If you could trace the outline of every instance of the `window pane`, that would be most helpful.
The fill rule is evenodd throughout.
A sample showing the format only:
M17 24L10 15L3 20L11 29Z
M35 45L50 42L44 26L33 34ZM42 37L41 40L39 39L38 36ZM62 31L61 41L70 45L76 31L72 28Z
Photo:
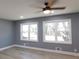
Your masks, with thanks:
M30 26L26 25L22 25L22 40L28 40L28 30L29 32L28 27Z
M37 30L37 24L34 24L30 25L30 40L35 40L36 42L37 38L37 32L38 28Z
M55 41L55 23L46 23L45 26L45 40L48 41Z
M65 41L67 38L67 34L66 36L65 32L59 31L57 31L57 40L60 41Z
M65 31L65 28L63 22L58 22L57 25L58 28L56 29L59 31Z
M23 25L22 28L23 33L24 32L28 32L28 26L30 25Z
M59 41L69 41L68 35L69 36L70 35L69 32L70 34L69 29L69 28L68 24L69 26L68 22L58 22L57 27L57 32L56 33L58 42Z

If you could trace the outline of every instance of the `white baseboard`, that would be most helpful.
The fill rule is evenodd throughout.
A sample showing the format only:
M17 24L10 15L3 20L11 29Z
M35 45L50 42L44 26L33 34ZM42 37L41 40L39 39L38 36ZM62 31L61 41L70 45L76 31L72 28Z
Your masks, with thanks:
M70 52L64 51L53 50L41 48L32 47L20 45L14 44L15 45L11 45L3 48L0 48L0 52L1 51L14 47L16 47L25 48L38 50L42 51L51 52L63 54L75 56L79 56L79 53Z
M1 51L11 48L16 46L15 45L11 45L6 47L0 48L0 52Z
M32 47L20 45L15 45L16 47L25 48L33 49L42 51L51 52L63 54L75 56L79 56L79 53L70 52L64 51L53 50L41 48Z

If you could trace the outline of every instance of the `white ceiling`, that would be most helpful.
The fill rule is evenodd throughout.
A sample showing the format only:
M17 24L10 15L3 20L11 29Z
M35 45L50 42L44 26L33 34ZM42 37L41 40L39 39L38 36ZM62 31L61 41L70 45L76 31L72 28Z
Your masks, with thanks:
M45 15L41 12L39 12L39 11L43 10L38 7L44 7L43 3L44 3L45 0L0 0L0 18L2 18L12 20L21 20L20 17L20 16L24 16L23 20L24 19L36 17L49 16L51 15L49 15ZM52 15L63 14L68 13L79 12L79 0L58 0L58 1L54 6L54 7L57 6L57 7L60 6L66 6L66 9L64 10L55 11L53 14L50 14Z

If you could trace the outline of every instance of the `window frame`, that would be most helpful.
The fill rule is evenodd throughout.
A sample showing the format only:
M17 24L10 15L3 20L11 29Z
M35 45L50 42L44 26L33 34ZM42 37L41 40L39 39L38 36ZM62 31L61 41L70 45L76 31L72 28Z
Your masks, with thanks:
M29 41L34 42L38 42L38 22L24 22L26 23L21 23L20 26L20 40L23 41ZM29 36L28 35L28 40L23 40L22 37L22 27L24 24L28 25L37 24L37 40L30 40L30 34L28 34ZM29 27L29 29L30 29L30 28Z
M65 44L72 44L72 34L71 23L71 19L64 19L60 20L49 20L43 21L42 25L43 23L43 42L46 43L52 43ZM45 23L46 23L59 22L64 22L67 21L70 23L69 27L70 31L69 29L70 34L70 38L68 42L62 41L64 42L59 41L61 42L57 41L49 41L45 40L45 27L44 29ZM56 40L56 39L55 38L55 40Z

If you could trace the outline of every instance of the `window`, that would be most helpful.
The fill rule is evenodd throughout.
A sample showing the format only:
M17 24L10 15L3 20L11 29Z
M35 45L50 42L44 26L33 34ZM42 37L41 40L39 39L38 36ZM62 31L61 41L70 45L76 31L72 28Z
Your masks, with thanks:
M71 36L71 20L52 20L54 21L49 21L43 22L43 33L44 37L43 35L44 41L44 42L48 42L59 43L64 43L71 44L72 43Z
M37 23L23 23L25 24L21 24L21 40L32 41L37 41L38 38L36 37L38 36L37 33L38 32Z

